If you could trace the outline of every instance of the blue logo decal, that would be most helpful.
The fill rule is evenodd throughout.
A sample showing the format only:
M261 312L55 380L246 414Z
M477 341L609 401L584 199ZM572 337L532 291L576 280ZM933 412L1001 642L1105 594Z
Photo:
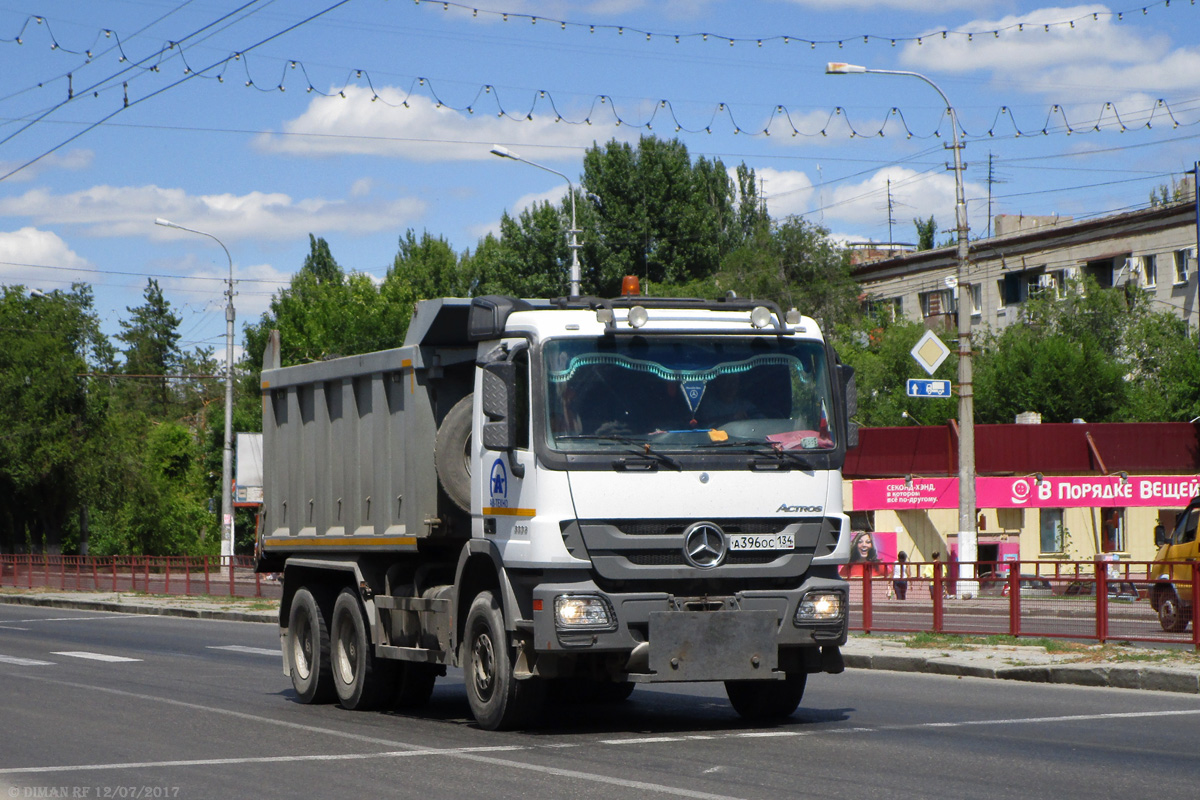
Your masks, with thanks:
M507 471L502 458L497 458L492 466L489 480L491 505L495 507L508 507L507 490Z

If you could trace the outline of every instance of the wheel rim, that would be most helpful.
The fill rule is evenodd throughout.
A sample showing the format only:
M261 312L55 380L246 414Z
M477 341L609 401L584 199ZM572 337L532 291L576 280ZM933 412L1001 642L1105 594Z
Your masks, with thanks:
M313 650L313 638L310 621L307 615L301 615L299 621L299 632L293 640L293 665L301 680L307 680L311 674L311 666Z
M358 652L353 630L350 625L340 625L334 662L339 677L344 684L353 684L355 675Z
M1178 614L1177 608L1173 598L1165 598L1160 605L1160 618L1165 625L1172 625L1176 623Z
M494 689L495 675L495 653L493 643L489 634L485 631L481 631L476 635L472 650L472 674L473 684L480 699L486 702L490 699Z

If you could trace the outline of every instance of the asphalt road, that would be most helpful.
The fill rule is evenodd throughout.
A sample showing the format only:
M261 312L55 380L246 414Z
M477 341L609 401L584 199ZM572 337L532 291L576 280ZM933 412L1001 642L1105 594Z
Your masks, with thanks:
M309 797L494 798L989 798L1195 798L1200 774L1197 750L1200 697L868 671L812 677L802 708L785 724L767 728L744 725L729 706L719 685L639 688L628 703L606 706L558 705L535 732L487 733L471 723L459 675L441 680L430 706L422 715L347 712L336 706L301 706L281 672L276 629L267 625L0 605L0 797L176 798Z

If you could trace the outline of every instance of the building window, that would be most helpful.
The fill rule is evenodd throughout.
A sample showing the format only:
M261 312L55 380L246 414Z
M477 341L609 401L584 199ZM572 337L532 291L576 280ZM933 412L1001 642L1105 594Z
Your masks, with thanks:
M902 317L902 297L884 298L868 297L866 301L866 312L878 319L893 322Z
M1060 553L1064 552L1063 508L1042 508L1040 512L1040 551L1045 554Z
M936 290L938 291L922 292L919 296L923 317L927 317L951 314L955 311L953 296L951 290Z
M1142 280L1143 285L1148 288L1156 287L1157 281L1157 258L1153 255L1142 256L1141 262Z
M1126 552L1125 525L1125 508L1108 508L1102 509L1101 520L1101 534L1100 538L1101 552Z
M973 316L979 316L982 312L982 284L975 283L970 285L971 305L971 312Z
M1174 285L1184 284L1188 281L1189 275L1188 271L1189 251L1186 249L1174 251Z

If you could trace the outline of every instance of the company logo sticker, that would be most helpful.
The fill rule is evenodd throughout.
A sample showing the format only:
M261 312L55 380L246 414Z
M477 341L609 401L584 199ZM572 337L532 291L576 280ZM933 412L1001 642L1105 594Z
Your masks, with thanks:
M497 458L492 465L489 480L490 503L492 507L503 508L508 506L508 481L507 470L502 458Z

